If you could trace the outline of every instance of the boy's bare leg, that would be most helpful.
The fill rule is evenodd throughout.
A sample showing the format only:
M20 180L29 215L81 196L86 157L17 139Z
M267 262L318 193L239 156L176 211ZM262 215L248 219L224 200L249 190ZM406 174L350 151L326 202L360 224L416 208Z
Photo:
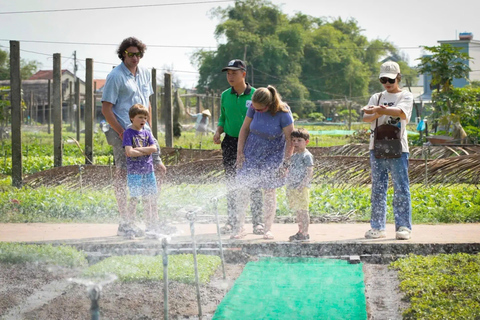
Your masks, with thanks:
M308 233L309 223L309 217L308 210L297 210L297 216L299 228L299 232L305 235L309 234Z
M265 229L265 233L270 232L274 221L276 208L276 196L275 189L265 189L264 194L264 215Z
M148 225L153 226L157 225L159 222L158 212L157 205L156 196L158 195L154 194L156 195L149 195L144 197L143 200L145 211L145 219Z

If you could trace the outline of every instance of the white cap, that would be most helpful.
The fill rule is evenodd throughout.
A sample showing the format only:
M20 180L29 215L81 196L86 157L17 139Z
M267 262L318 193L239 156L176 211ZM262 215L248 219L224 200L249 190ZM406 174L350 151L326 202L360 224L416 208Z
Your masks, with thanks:
M400 68L398 64L396 62L392 61L388 61L384 63L383 63L380 68L380 73L379 78L386 77L391 79L395 79L400 72Z

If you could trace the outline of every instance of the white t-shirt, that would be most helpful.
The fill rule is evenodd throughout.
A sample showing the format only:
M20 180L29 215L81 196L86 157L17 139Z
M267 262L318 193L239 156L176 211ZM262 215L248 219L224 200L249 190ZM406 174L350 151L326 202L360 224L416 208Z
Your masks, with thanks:
M406 132L406 126L409 122L413 107L413 96L411 92L407 91L402 91L398 93L389 93L386 91L382 91L379 103L378 100L380 93L375 93L370 99L368 105L375 105L373 106L381 105L389 107L396 107L401 109L406 114L406 119L404 120L399 117L396 117L388 115L383 115L378 118L378 125L389 124L398 126L401 130L401 136L402 152L409 152L407 135ZM375 120L371 122L371 131L369 149L373 151L373 146L374 136L373 132L376 126L376 122Z

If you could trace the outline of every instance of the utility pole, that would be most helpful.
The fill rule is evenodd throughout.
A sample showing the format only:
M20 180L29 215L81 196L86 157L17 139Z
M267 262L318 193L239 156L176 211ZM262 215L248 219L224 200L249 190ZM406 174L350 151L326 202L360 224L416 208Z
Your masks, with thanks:
M76 60L76 52L75 50L73 54L74 58L74 83L76 83L76 73L78 68Z

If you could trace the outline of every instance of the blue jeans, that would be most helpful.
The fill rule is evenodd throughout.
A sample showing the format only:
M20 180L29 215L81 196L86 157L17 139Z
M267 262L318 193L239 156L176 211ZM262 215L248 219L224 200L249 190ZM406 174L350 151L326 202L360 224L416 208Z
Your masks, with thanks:
M409 186L408 167L408 163L409 153L404 152L400 158L386 159L377 159L374 155L373 150L370 150L370 161L372 173L371 216L371 228L385 231L386 223L386 213L388 181L388 173L390 172L392 178L394 191L393 202L393 211L395 219L396 231L401 227L406 227L412 231L412 217L411 198Z

